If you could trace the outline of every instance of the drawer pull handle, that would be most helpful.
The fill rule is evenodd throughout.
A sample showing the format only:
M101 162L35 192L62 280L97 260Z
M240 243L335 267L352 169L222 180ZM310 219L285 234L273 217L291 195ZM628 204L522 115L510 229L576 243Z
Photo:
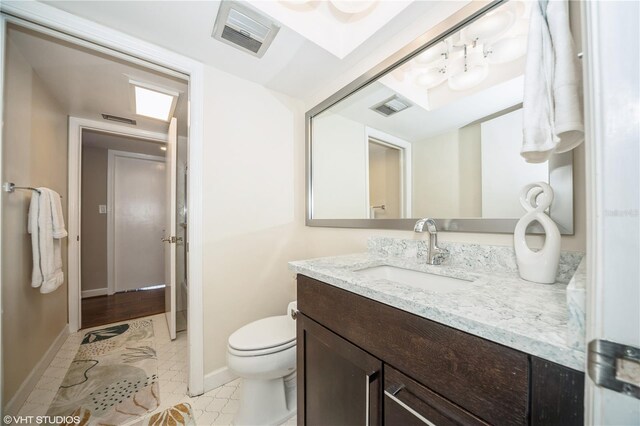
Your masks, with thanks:
M425 424L429 426L436 426L435 424L427 419L412 408L403 402L393 394L386 390L384 392L386 396L406 410L417 418ZM397 389L395 393L396 393L401 389Z
M365 426L369 426L370 424L370 417L369 419L370 411L370 375L366 375L366 379L365 398Z

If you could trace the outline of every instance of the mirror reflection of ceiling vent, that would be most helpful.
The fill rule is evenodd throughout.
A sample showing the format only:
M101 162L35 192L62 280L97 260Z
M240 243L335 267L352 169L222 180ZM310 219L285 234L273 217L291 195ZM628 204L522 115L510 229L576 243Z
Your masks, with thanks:
M220 6L212 35L212 37L225 43L258 57L262 57L275 37L280 28L269 19L239 3L228 1L223 1Z
M371 109L387 117L395 114L408 108L412 106L410 102L395 95L394 96L370 108Z

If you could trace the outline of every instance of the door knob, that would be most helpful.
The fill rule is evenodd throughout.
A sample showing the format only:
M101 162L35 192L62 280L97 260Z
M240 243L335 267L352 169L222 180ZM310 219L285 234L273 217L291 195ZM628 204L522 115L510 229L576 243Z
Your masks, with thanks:
M161 242L169 242L169 243L173 242L172 239L172 237L165 237L167 238L163 238L162 237Z

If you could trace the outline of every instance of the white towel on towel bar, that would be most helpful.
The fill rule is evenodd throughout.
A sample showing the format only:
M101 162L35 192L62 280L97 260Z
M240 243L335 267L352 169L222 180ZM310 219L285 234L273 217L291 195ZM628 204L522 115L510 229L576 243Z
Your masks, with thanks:
M59 194L47 188L38 188L39 192L33 191L30 206L28 220L28 231L31 235L33 259L32 280L31 287L40 288L40 293L49 293L57 289L64 281L64 275L62 267L61 239L68 235L64 227L61 202Z
M531 8L531 13L528 48L525 72L525 85L523 105L524 109L523 135L524 139L521 154L527 162L536 163L547 161L554 152L566 152L578 146L584 139L584 129L582 115L582 108L580 68L575 51L569 25L568 0L536 1Z

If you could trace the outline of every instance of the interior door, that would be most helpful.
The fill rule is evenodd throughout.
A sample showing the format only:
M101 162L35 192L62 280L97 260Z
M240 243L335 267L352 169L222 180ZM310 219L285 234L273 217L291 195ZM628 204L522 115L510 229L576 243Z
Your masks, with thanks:
M111 263L113 282L111 290L117 293L162 284L164 280L162 247L157 243L165 224L165 203L164 178L166 173L164 159L161 157L110 150L109 159L112 170L112 185L111 206L113 218L112 230L113 250L107 255L112 259Z
M164 249L165 271L164 275L165 281L165 313L171 340L176 339L176 245L177 241L176 224L176 189L177 167L177 119L172 117L169 128L165 163L166 165L166 182L165 189L166 195L165 212L165 236L163 239Z

